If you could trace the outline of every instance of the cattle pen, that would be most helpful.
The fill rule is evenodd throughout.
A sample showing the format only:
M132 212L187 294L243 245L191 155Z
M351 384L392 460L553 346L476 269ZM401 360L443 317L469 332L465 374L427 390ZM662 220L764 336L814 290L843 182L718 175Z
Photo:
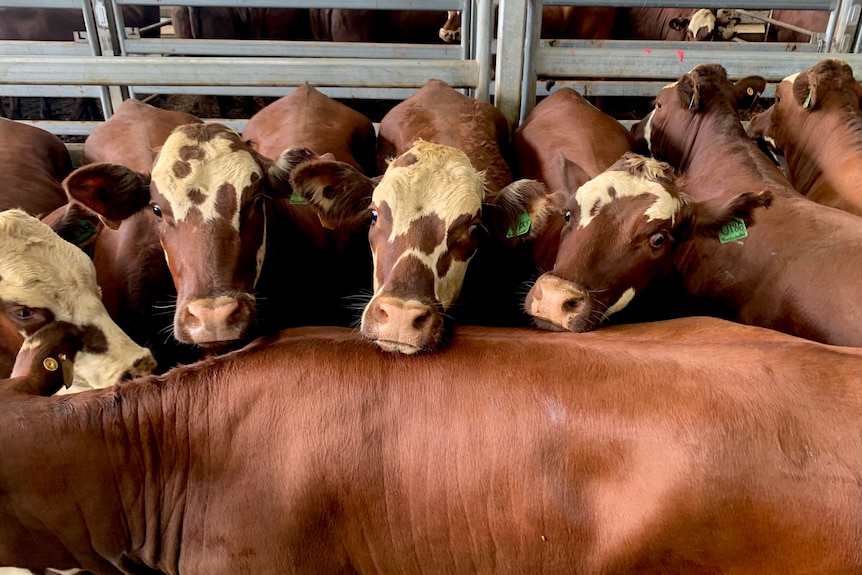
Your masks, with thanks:
M741 11L746 14L777 9L829 11L828 26L804 43L740 41L686 43L655 40L565 40L540 38L542 6L689 6L688 2L625 0L613 3L602 0L566 1L494 0L417 0L410 3L410 10L461 10L463 24L460 45L444 44L434 39L419 39L416 44L264 40L192 40L163 35L151 39L123 23L122 8L129 5L164 7L162 0L0 0L1 9L82 10L85 29L66 42L7 41L0 44L0 96L98 97L106 118L125 98L171 94L279 97L307 82L336 99L401 101L434 77L479 98L496 104L514 128L530 111L538 99L566 85L589 97L647 98L698 63L711 62L723 65L732 79L757 73L769 82L763 98L770 98L778 81L821 60L825 54L840 55L859 75L862 71L859 27L861 0L707 0L696 7ZM183 5L202 8L220 6L271 8L345 8L387 10L403 9L403 0L348 0L321 2L306 0L191 0ZM86 137L99 121L26 120L58 135ZM206 118L242 127L244 118ZM170 24L164 19L154 27Z

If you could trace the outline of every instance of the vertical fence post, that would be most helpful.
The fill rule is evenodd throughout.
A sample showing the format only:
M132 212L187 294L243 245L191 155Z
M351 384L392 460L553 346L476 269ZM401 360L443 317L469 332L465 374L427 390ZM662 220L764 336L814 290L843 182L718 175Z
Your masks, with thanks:
M499 23L497 35L497 55L495 79L495 104L503 113L507 119L511 131L516 127L520 111L521 85L526 53L526 20L527 0L501 0L499 8Z

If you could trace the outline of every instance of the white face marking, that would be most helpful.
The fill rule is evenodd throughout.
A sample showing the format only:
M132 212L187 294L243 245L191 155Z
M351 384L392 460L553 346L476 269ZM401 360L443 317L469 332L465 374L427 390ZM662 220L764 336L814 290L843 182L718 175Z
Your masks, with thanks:
M448 250L447 234L450 227L457 219L468 214L479 214L485 191L484 174L475 170L465 154L454 148L420 140L407 152L417 158L416 163L397 167L393 161L373 193L372 201L379 206L385 203L389 208L393 219L391 232L387 241L391 243L399 236L407 233L414 222L426 216L433 215L442 220L446 230L442 241L430 254L417 249L410 249L400 256L395 266L409 256L419 259L435 274L435 297L445 310L449 308L459 295L469 261L453 261L443 277L438 276L438 262ZM375 292L381 289L375 272L374 281ZM373 256L376 271L377 261L376 252Z
M786 77L781 81L783 82L787 82L794 83L797 78L799 74L799 72L797 72Z
M652 155L651 132L652 134L652 123L654 118L655 110L652 110L647 116L645 120L644 137L649 151Z
M94 388L107 386L117 382L139 359L152 356L149 351L133 342L111 319L102 301L93 263L82 250L57 236L47 225L17 209L0 212L0 298L32 308L44 308L50 310L57 320L67 322L77 326L91 325L102 331L108 343L108 353L79 352L75 361L75 383L80 386Z
M238 140L219 135L205 142L191 139L181 131L172 133L164 144L152 172L152 179L170 204L174 219L178 222L185 220L192 209L198 209L206 222L220 217L216 207L218 189L225 183L232 184L236 194L231 224L235 230L239 230L241 195L246 188L251 185L253 176L263 177L263 170L250 153L231 149ZM181 160L184 148L200 148L200 152L185 162ZM175 167L181 161L187 168L187 173L178 174ZM194 190L199 201L193 202L189 195L189 190Z
M692 17L689 24L688 29L695 36L700 28L706 27L710 35L714 31L716 22L715 15L708 9L699 9Z
M626 307L631 302L635 295L635 289L629 287L618 300L605 311L602 318L602 322L614 313L618 312Z
M675 215L684 204L683 200L674 197L659 183L650 179L644 175L635 176L626 171L606 171L583 185L577 190L575 197L580 209L579 227L583 228L590 224L596 215L607 205L616 199L651 194L656 199L644 213L648 221L659 219L669 220L673 222ZM612 187L616 194L612 197L609 192Z

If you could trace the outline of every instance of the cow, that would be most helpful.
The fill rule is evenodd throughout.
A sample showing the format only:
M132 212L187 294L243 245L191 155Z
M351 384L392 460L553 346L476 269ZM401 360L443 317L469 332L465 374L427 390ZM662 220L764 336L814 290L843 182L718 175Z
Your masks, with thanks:
M82 10L72 9L0 8L0 40L62 42L72 42L75 38L75 32L86 30ZM158 23L160 18L158 6L127 5L122 7L124 25L130 27L140 27ZM101 114L94 100L90 98L76 98L69 119L74 121L101 119ZM8 118L19 119L23 117L20 98L11 98ZM42 97L40 113L42 119L52 119L51 100ZM158 37L161 33L157 27L140 34L144 37ZM0 117L4 114L4 110L0 106Z
M717 16L712 10L691 8L661 8L633 6L618 8L612 38L619 40L633 40L696 41L729 40L735 35L735 26L740 22L738 17Z
M862 95L862 84L854 78L852 69L844 62L836 59L827 59L799 73L789 76L777 85L775 102L770 108L752 117L746 129L750 137L764 139L782 154L787 165L787 174L796 189L814 201L862 216Z
M775 20L799 28L824 35L832 12L828 10L793 10L781 9L770 11L769 16ZM789 43L810 43L812 39L811 35L788 27L772 24L768 24L766 28L765 41L771 41ZM825 46L825 51L830 51L833 47Z
M134 343L109 316L102 302L93 264L83 251L60 237L47 224L21 210L9 209L0 212L0 343L0 377L10 377L16 355L27 337L45 326L61 322L76 330L81 346L73 368L71 361L44 365L45 370L57 371L61 382L72 391L109 386L125 378L148 374L155 369L156 364L150 351Z
M295 193L305 198L327 218L351 221L370 212L371 224L368 237L373 255L373 296L362 311L361 332L385 350L408 354L435 350L445 345L452 325L457 321L474 323L497 322L493 325L524 322L515 294L524 276L532 273L535 265L520 260L517 248L540 233L554 208L544 185L534 180L513 180L507 160L508 126L502 113L492 105L464 95L440 80L432 80L410 97L392 108L380 122L378 137L378 163L383 176L366 178L342 162L314 160L299 164L289 176ZM467 268L476 253L476 263Z
M673 168L666 163L628 152L610 168L574 191L570 188L564 227L554 268L538 278L525 299L524 307L538 326L547 329L580 332L592 330L606 321L639 321L661 319L699 312L689 301L705 294L688 292L692 284L714 284L708 303L710 309L739 309L737 298L744 287L734 282L736 271L731 262L737 253L733 246L726 246L722 230L740 220L750 229L756 208L768 206L772 199L769 192L746 192L722 206L693 201L679 190ZM725 319L740 320L739 316L729 314Z
M608 168L626 152L634 150L636 143L632 135L619 121L599 110L572 88L560 88L540 101L515 131L512 138L515 177L540 180L553 192L576 189ZM559 235L564 225L563 210L551 214L546 230L533 241L535 263L538 270L544 271L552 269L559 243Z
M632 128L638 139L648 143L652 156L672 165L684 179L683 191L697 200L725 203L745 192L770 191L773 197L770 207L757 215L757 224L749 231L739 230L739 235L748 234L744 239L730 242L737 255L728 264L727 279L740 287L734 309L717 310L711 313L732 314L744 323L752 323L823 342L841 345L862 345L862 233L857 216L813 202L794 189L782 172L747 135L738 115L739 109L752 103L765 86L765 79L752 75L731 83L723 66L715 64L700 64L658 93L653 110ZM692 285L691 291L707 298L722 286L714 282Z
M371 258L354 262L340 258L358 258L358 249L345 255L337 251L344 242L342 232L326 229L309 206L291 204L288 176L296 160L289 149L273 161L258 152L236 132L223 124L195 122L176 127L162 145L150 171L138 171L116 163L88 164L77 169L64 181L68 195L100 215L108 226L121 229L130 223L146 238L130 237L113 254L118 262L142 261L137 253L144 244L150 257L165 260L176 291L168 308L173 309L172 332L175 340L201 353L220 353L239 346L258 335L279 327L314 324L350 325L355 314L344 299L355 294L355 286L371 282L350 276L351 265L369 267Z
M447 42L460 41L460 18L456 21L450 11L430 10L390 10L382 9L374 10L330 8L310 9L311 28L315 39L322 41L347 42L416 43L429 44L442 41Z
M246 124L242 132L242 139L248 141L258 152L274 160L285 149L302 147L311 149L320 155L331 153L337 161L349 163L365 174L372 176L376 174L376 134L373 122L363 114L322 93L307 83L255 113Z
M17 363L18 382L0 381L0 564L32 568L82 568L98 575L147 572L222 575L241 573L665 573L855 573L862 569L862 439L860 433L862 350L822 345L776 332L709 318L621 326L579 335L525 329L461 327L447 349L412 362L380 351L351 330L326 327L292 329L229 354L107 389L63 397L40 397L31 391L41 382L44 395L58 382L42 381L41 362L74 344L56 331L33 335L34 345Z
M540 28L540 39L612 39L616 16L618 8L601 6L542 6L542 18ZM440 37L446 41L450 38L460 38L460 11L448 11L448 17L440 32Z
M291 40L313 40L308 9L216 7L174 6L171 11L172 27L177 38L186 39Z
M35 216L44 216L67 203L67 198L62 186L62 181L72 170L72 161L67 147L58 137L43 129L0 117L0 154L4 174L3 189L0 193L0 211L15 208L19 208Z

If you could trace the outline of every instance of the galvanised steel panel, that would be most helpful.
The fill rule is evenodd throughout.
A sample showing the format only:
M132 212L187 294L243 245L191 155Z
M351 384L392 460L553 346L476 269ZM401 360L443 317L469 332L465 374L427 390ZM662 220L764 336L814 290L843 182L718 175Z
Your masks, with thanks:
M462 6L461 0L322 0L318 2L310 0L184 0L177 2L158 0L114 0L116 4L121 5L133 4L138 5L169 5L180 4L184 6L228 6L244 8L256 7L279 8L335 8L368 9L450 10L460 10Z
M148 57L98 57L76 58L74 66L70 66L68 58L47 56L38 58L1 56L0 61L0 84L67 84L137 86L170 84L180 86L206 85L245 86L295 86L313 79L316 86L377 87L420 87L431 78L441 78L455 88L475 88L479 77L477 62L468 60L439 61L435 60L353 59L327 59L325 65L318 59L280 58L255 58L253 64L247 59L236 58Z
M242 40L173 39L169 40L151 39L126 39L124 43L127 54L155 55L170 54L192 56L285 57L398 58L421 59L461 59L460 45L426 44L397 44L380 43L372 45L356 43L339 42L262 40Z

